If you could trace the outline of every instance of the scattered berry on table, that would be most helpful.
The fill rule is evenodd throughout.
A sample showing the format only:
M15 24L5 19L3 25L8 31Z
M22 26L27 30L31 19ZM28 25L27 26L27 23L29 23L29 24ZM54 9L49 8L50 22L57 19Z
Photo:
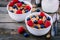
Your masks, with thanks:
M24 37L29 37L29 34L28 33L24 33Z
M18 29L18 33L21 34L25 32L25 30L23 26L20 26Z

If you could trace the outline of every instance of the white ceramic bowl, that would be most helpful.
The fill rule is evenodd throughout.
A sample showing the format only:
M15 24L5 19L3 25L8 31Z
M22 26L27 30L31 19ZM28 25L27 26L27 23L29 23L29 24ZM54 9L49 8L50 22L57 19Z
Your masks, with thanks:
M41 4L42 2L42 9L43 11L53 13L57 11L59 7L59 0L42 0Z
M50 17L51 19L50 23L51 21L51 25L47 28L40 29L32 28L28 25L27 24L27 17L31 16L32 15L38 15L38 13L33 13L31 14L30 15L26 17L25 21L27 29L30 33L37 36L41 36L47 34L49 31L53 22L52 19L52 17L47 14L45 14L45 15Z
M24 21L27 15L31 14L31 9L29 12L22 14L17 14L13 13L8 10L8 7L9 3L7 6L8 13L10 17L14 20L18 21L19 22ZM32 4L26 1L22 1L25 2L27 4L29 4L32 10Z

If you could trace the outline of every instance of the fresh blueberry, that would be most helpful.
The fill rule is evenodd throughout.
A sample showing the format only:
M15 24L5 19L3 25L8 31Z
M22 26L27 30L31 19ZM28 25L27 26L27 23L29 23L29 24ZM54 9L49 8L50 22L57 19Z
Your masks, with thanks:
M16 5L14 5L13 8L16 9L14 8L18 9Z
M29 12L27 11L29 10L25 10L25 13Z
M34 23L37 24L39 22L36 20L34 20Z
M34 16L33 14L32 18L36 18L35 14Z
M46 19L50 21L50 17L46 17L48 18Z
M16 6L16 5L14 5L13 7L15 10Z
M14 11L12 9L10 12L14 13Z
M24 37L28 37L30 35L28 33L24 33Z
M24 4L26 3L22 2L20 3Z
M44 25L42 23L41 28L44 28Z
M40 9L37 9L36 12L40 12Z
M38 15L39 19L43 17Z
M29 18L28 16L27 21L31 19Z
M38 26L34 26L34 28L39 29Z

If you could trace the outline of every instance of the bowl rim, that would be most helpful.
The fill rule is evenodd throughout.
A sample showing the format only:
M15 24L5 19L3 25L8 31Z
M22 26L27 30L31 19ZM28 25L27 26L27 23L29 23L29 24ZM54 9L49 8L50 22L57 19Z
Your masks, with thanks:
M32 4L30 2L27 2L27 1L22 1L25 2L26 4L28 3L30 5L31 9L29 12L32 10ZM7 5L7 10L9 12L12 13L12 12L11 12L8 10L8 6L10 2L12 2L11 0ZM16 15L22 15L22 14L16 14ZM23 14L28 14L28 12ZM15 13L13 13L14 15ZM26 2L27 2L27 3Z
M47 28L43 28L43 29L36 29L36 28L29 27L29 25L27 24L27 17L31 16L31 15L36 15L37 14L38 15L40 12L34 12L26 17L25 19L25 23L27 27L31 28L36 30L43 30L43 29L46 29L50 27L50 29L53 23L52 17L49 15L45 13L44 11L45 15L49 16L51 18L51 21L50 21L51 22L51 25L48 27ZM52 22L51 22L52 21Z

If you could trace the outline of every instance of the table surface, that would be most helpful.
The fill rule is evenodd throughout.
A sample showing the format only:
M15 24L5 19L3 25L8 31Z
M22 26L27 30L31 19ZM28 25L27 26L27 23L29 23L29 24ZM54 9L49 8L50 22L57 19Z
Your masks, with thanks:
M48 39L44 36L38 37L31 34L27 31L27 28L26 31L26 32L30 34L30 36L26 38L26 37L23 36L23 34L18 34L17 29L15 29L22 25L23 26L25 26L26 29L26 27L24 22L21 22L19 23L15 21L10 18L6 9L6 7L1 7L0 8L0 40L53 40L51 39L55 40L59 40L60 38L60 26L59 28L60 24L59 22L58 25L58 34L56 36L52 37L49 39ZM0 2L0 4L4 4L4 6L7 6L5 4L9 3L7 2ZM32 1L32 3L33 5L35 1ZM60 8L58 11L60 15ZM48 14L52 16L55 14ZM59 21L60 23L60 20ZM11 30L11 28L12 28L12 29Z
M24 34L19 34L17 33L17 29L14 29L22 25L25 26L25 23L23 22L18 23L10 18L6 9L6 7L0 7L0 40L50 40L51 39L55 40L59 40L60 38L60 30L59 30L60 28L58 29L59 31L59 32L57 36L51 37L50 39L46 39L45 36L41 37L38 37L31 34L27 31L27 28L26 30L30 35L31 36L27 38L22 35ZM58 22L58 26L60 26L60 23L59 23ZM54 15L52 14L48 14L52 16ZM12 29L8 29L11 28L12 27ZM60 22L60 19L59 21ZM6 28L6 29L5 30L5 28Z

